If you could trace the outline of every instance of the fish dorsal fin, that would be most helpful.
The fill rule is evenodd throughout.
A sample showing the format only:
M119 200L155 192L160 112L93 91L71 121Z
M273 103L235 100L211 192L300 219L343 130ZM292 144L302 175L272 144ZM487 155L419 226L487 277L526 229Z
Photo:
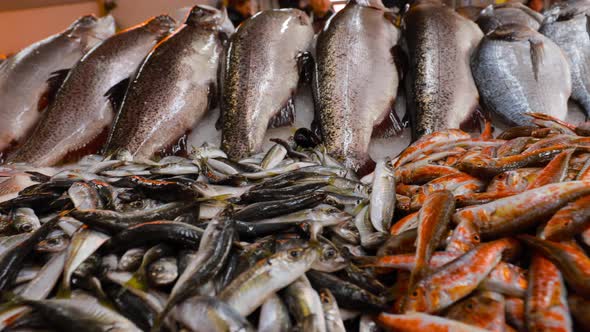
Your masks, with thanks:
M38 111L42 111L49 105L52 103L59 89L65 80L70 70L71 69L61 69L63 70L58 70L52 73L51 74L47 81L47 87L45 91L40 98L38 102Z
M122 103L128 87L130 82L130 78L125 78L118 83L113 86L106 92L104 96L108 99L112 107L114 112L117 113Z
M293 124L295 119L295 106L293 101L293 97L290 97L283 108L276 114L270 119L269 123L268 128L276 128L280 127L289 126Z

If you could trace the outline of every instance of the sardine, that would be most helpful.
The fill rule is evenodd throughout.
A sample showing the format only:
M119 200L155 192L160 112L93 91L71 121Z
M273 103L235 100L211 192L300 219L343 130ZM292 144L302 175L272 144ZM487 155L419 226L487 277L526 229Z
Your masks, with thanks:
M525 26L511 24L503 26L485 36L475 52L471 62L472 72L486 109L496 115L503 121L511 125L530 125L532 119L524 114L528 112L538 112L548 114L563 120L567 114L567 101L570 96L572 84L570 76L569 66L565 57L558 46L548 38L537 32Z
M469 59L483 35L475 23L461 16L437 1L423 0L414 2L404 17L405 33L409 51L410 69L406 86L408 95L408 110L413 128L413 138L416 139L423 135L450 128L458 128L472 117L477 106L479 96L469 66Z
M261 308L258 329L259 332L279 332L291 330L291 322L288 309L279 296L275 295L271 295L262 305Z
M380 232L387 232L391 225L395 208L396 199L395 180L394 172L389 159L378 162L375 169L372 189L370 199L369 211L371 223L376 230Z
M318 332L326 332L326 323L323 309L319 294L311 285L305 276L302 276L286 287L284 294L285 301L290 311L295 319L295 325L303 326L307 327L303 331ZM307 320L311 320L311 322L304 322Z
M327 26L318 36L316 50L316 63L313 82L314 95L320 130L327 152L340 161L347 167L362 175L370 172L374 164L368 153L371 136L378 133L373 128L382 125L387 131L390 126L391 135L401 131L401 123L392 107L395 103L400 76L396 63L401 61L396 46L401 34L387 13L386 9L380 0L350 1L346 7L331 18Z
M238 313L236 310L226 303L216 298L203 296L198 296L190 299L183 304L179 309L176 315L179 321L193 331L229 331L252 332L255 330L246 318Z
M174 283L178 276L178 266L176 257L162 257L154 262L148 266L146 275L147 277L148 283L156 287L170 285Z
M228 20L226 13L211 7L198 5L192 8L184 25L157 45L147 56L132 80L127 93L110 132L109 139L105 149L106 153L112 153L118 150L127 150L135 158L150 158L157 154L173 153L175 149L183 149L178 144L179 140L198 123L210 106L216 93L217 70L223 48L224 34L229 34L233 31L224 31L224 21ZM162 68L166 68L166 75L162 74Z
M302 11L295 9L280 9L260 12L244 22L230 38L223 70L222 97L221 103L222 149L233 159L242 159L260 151L267 128L293 123L295 107L293 97L300 78L300 71L298 65L304 53L309 51L314 32L309 17Z
M91 15L85 15L73 22L66 30L35 43L25 48L2 63L0 71L0 99L2 103L0 114L0 131L2 135L0 139L0 160L9 149L15 147L22 142L34 127L51 98L62 83L60 76L75 65L82 56L96 45L112 35L115 30L113 17L109 16L99 19Z
M344 332L346 331L337 301L332 294L328 289L324 288L319 291L320 296L324 313L326 324L326 332Z
M105 134L111 125L116 107L111 106L105 94L109 94L113 98L119 91L109 90L132 74L153 46L170 32L175 23L169 16L158 16L142 24L121 32L103 42L86 54L67 75L53 102L40 120L40 123L20 148L8 157L8 162L28 162L36 165L51 166L63 161L67 156L82 152L94 153L104 144ZM126 83L121 83L118 89L126 89Z

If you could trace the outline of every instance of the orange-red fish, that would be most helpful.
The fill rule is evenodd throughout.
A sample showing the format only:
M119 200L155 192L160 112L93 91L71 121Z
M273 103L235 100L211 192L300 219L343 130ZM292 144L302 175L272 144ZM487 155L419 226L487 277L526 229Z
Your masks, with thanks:
M480 242L479 230L477 226L473 221L467 219L463 219L455 228L448 244L447 243L446 251L461 254L466 252L476 247Z
M414 313L398 315L394 314L381 313L377 318L378 324L391 331L406 332L420 332L424 331L435 332L483 332L487 330L454 320L432 315L421 313Z
M428 266L432 253L442 241L449 224L451 217L455 210L455 200L453 194L449 191L437 191L429 195L419 213L418 232L416 243L416 257L415 266L412 272L411 280L411 284L422 277L428 269Z
M529 285L525 302L525 314L527 327L529 331L572 331L572 324L567 301L565 284L558 268L549 260L539 254L534 254L529 269Z
M571 244L561 243L545 240L529 235L524 234L517 237L536 250L548 259L558 267L570 288L582 295L590 296L590 258L580 249L576 246Z
M523 298L512 297L508 297L505 299L506 319L507 323L514 327L519 331L526 331L525 322L525 306Z
M479 285L504 256L512 256L519 251L520 246L518 241L508 238L502 239L482 244L472 250L441 267L431 274L418 281L412 289L404 304L404 312L436 312L447 307L466 296L476 289Z
M455 168L447 166L436 165L428 164L412 167L406 166L396 169L396 179L405 184L422 184L444 176L461 173L462 172Z
M453 214L453 221L457 224L466 219L474 222L478 227L482 238L494 238L506 235L512 235L534 226L569 202L590 193L590 181L573 181L569 182L551 184L513 196L500 199L486 204L465 208Z
M569 149L560 153L552 159L538 175L534 181L528 185L527 190L537 188L552 183L563 182L567 175L568 167L570 160L575 149Z
M400 154L397 160L394 164L394 167L399 167L414 159L421 154L422 154L424 149L433 145L441 145L445 143L465 139L470 139L470 135L467 133L457 129L450 129L445 131L440 131L423 136L413 143Z
M587 195L567 204L556 213L553 216L545 226L541 237L550 240L555 241L566 240L583 231L590 226L590 195Z
M446 313L445 317L491 331L503 332L505 325L505 302L504 297L500 294L492 292L479 292L451 306Z
M529 185L535 181L541 170L540 168L522 168L504 172L497 175L490 181L487 188L487 192L513 192L518 193L526 190Z

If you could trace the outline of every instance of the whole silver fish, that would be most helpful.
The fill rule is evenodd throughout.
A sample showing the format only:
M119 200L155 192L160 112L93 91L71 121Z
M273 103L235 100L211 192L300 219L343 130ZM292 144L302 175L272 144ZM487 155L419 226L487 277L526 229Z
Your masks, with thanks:
M84 152L93 153L102 145L106 131L109 129L114 116L113 108L105 94L116 85L133 74L141 62L156 43L168 34L174 26L174 22L169 16L158 16L142 24L121 32L103 42L85 55L69 73L50 106L31 135L21 147L7 158L9 162L27 162L36 165L48 166L57 164L69 155Z
M554 5L546 14L547 18L539 30L539 32L545 35L559 46L568 60L571 75L572 89L572 99L578 103L582 108L587 116L590 116L590 36L588 32L590 9L590 1L568 1Z
M408 110L413 127L414 140L423 135L450 128L457 128L472 118L474 110L478 107L479 95L469 67L469 59L483 35L475 23L461 16L448 7L435 0L419 0L414 3L404 18L405 29L404 30L409 50L410 68L407 82Z
M78 19L64 31L32 44L0 64L0 159L2 152L22 142L34 127L41 115L47 100L40 100L48 90L48 81L54 72L70 68L75 65L82 56L100 42L113 34L115 29L113 17L109 16L98 19L90 14Z
M524 25L534 30L538 30L545 16L518 2L507 2L507 3L491 5L482 10L476 22L485 35L503 25L510 24L519 24Z
M258 329L259 332L278 332L291 330L291 322L288 309L279 296L274 294L268 297L261 307Z
M375 127L383 123L399 124L392 110L396 98L399 81L399 75L393 51L400 37L400 32L387 15L387 11L380 0L372 0L367 2L355 1L349 2L346 7L332 18L326 28L319 34L316 49L316 61L315 76L313 80L316 109L323 140L329 154L343 162L345 166L364 175L375 165L368 155L369 143Z
M510 125L531 125L531 118L524 114L528 112L536 112L548 114L563 120L567 114L567 101L571 92L571 83L569 67L565 57L557 45L548 38L529 28L521 25L505 25L484 37L472 59L472 70L485 107Z
M309 51L314 32L309 17L302 11L295 9L281 9L260 12L242 23L230 39L223 71L221 114L222 124L222 148L231 159L242 159L260 151L267 128L280 126L293 121L294 113L293 97L299 81L300 73L298 66L304 53ZM278 115L281 120L272 119Z
M107 153L119 150L128 150L133 157L149 158L177 144L180 138L193 128L203 116L213 102L212 98L215 96L218 66L223 49L222 41L226 33L230 34L234 30L224 31L224 23L228 20L225 12L206 6L200 5L193 7L184 25L173 34L162 41L152 50L143 63L131 83L113 126L106 149Z

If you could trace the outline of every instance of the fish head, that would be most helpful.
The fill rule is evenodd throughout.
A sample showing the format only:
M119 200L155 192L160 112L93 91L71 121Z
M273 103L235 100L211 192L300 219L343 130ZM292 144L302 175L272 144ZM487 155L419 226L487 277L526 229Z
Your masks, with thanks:
M287 250L285 254L287 263L295 264L296 263L304 263L310 265L318 258L319 247L313 245L308 247L300 248L295 248Z
M159 38L163 38L170 34L174 30L176 26L175 20L171 17L167 15L159 15L149 20L145 23L145 27L151 32L158 36Z
M50 233L46 238L42 240L36 245L35 250L39 252L49 252L53 253L60 252L66 249L69 243L69 238L66 233L60 230L55 231Z
M85 52L86 52L115 33L115 25L114 18L110 15L99 18L93 15L85 15L77 20L67 29L66 34L69 38L79 41L83 46Z
M428 296L429 294L424 286L419 282L409 293L406 297L403 306L403 312L428 312L430 307L429 298Z
M313 263L312 268L319 271L331 273L342 269L346 267L349 262L347 258L338 250L336 246L331 243L325 242L321 242L319 252L319 256L317 260Z
M230 35L234 32L234 27L227 14L226 8L220 9L205 5L195 5L190 11L186 20L186 24L192 26L197 26L202 28L220 31Z
M164 285L172 283L178 276L178 271L176 259L171 257L167 257L159 260L150 265L148 269L148 275L149 279L153 284L158 285Z

